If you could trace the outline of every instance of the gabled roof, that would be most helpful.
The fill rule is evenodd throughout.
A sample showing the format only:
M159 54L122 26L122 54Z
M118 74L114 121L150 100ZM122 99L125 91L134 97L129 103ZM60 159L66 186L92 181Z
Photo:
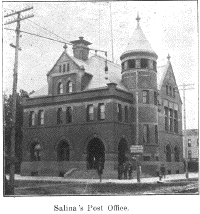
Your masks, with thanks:
M166 64L162 66L158 66L157 69L157 84L158 90L160 90L162 86L164 80L167 72L168 71L169 63L168 61Z
M125 50L123 53L124 54L134 52L147 52L152 53L156 55L155 51L152 48L150 44L142 30L139 24L139 22L137 26L137 27L133 33L132 37L131 37Z

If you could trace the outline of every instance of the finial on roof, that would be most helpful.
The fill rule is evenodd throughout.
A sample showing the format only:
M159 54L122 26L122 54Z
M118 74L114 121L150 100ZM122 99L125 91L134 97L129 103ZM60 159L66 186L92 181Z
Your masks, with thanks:
M66 42L65 45L63 47L66 53L67 47Z
M137 18L136 19L139 27L139 23L141 18L139 16L139 11L137 14Z
M167 57L168 61L170 61L171 55L170 57L169 52Z

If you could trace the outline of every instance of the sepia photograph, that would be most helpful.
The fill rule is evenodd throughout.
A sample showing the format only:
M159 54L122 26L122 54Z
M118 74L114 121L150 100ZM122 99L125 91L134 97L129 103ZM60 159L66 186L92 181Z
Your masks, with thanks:
M2 122L3 168L3 196L8 198L52 196L109 196L133 196L132 200L136 200L134 196L187 195L199 195L199 132L198 91L199 85L198 62L198 12L197 1L45 1L22 2L4 1L2 5ZM105 206L90 204L79 205L57 204L52 205L51 211L122 212L132 212L132 204L109 203Z

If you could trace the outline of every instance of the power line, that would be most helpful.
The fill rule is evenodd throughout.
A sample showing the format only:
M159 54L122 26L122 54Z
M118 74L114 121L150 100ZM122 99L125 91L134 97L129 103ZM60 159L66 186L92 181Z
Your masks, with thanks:
M27 20L29 21L41 28L54 35L61 39L65 40L67 43L68 41L63 38L59 36L53 32L42 26L38 24L31 20ZM16 11L11 9L5 8L3 9L7 9L13 12L14 13L16 13Z

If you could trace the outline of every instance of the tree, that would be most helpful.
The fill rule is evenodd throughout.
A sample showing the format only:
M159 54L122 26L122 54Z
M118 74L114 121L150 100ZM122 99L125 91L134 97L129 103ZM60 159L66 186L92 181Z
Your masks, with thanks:
M23 125L23 105L22 107L23 98L27 97L28 99L29 95L26 91L23 90L19 90L21 91L17 94L16 105L16 123L15 130L16 128L15 143L15 149L16 165L15 169L16 173L20 173L20 167L22 159L22 145L23 133L22 129ZM6 157L9 157L10 153L11 141L12 119L12 95L7 96L6 94L3 95L4 101L3 99L4 121L4 152ZM9 166L7 163L5 167L6 173L10 172L9 171Z

